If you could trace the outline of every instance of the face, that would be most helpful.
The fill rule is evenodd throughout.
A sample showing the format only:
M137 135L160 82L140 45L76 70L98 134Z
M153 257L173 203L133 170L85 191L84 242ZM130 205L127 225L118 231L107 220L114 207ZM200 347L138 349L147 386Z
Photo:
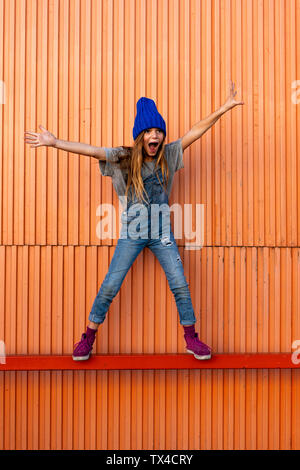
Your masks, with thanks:
M145 151L148 156L153 157L157 154L159 146L160 146L164 138L164 132L160 129L156 128L152 128L150 129L146 129L144 135L144 139L143 146ZM156 144L154 145L150 145L151 143Z

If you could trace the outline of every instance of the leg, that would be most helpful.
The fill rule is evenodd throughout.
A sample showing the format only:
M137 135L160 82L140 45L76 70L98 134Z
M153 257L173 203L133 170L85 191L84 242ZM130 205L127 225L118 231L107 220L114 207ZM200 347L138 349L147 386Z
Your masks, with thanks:
M92 328L97 329L97 326L105 321L106 314L113 299L116 296L120 289L123 281L127 273L137 256L142 250L147 242L147 240L137 239L139 240L133 240L129 239L119 239L108 271L105 278L95 299L89 316L89 320Z
M89 317L90 322L86 332L82 336L81 341L75 344L73 355L73 360L77 361L89 359L93 346L95 340L96 332L99 326L105 319L106 314L111 302L118 292L125 277L129 269L140 252L144 247L148 240L141 240L119 239L107 274L95 299Z
M189 287L184 274L184 271L180 255L173 233L170 230L170 237L165 236L159 239L154 239L150 240L147 246L156 256L165 272L170 288L174 296L176 303L180 319L180 323L185 326L195 324L196 320L190 294Z
M185 277L179 252L172 231L170 231L170 237L166 236L156 241L150 240L148 247L157 257L166 274L170 287L174 295L180 318L180 322L183 326L185 332L184 336L187 344L187 352L193 354L195 358L203 360L211 358L211 348L199 340L198 333L195 333L194 325L196 321L192 304L188 285Z

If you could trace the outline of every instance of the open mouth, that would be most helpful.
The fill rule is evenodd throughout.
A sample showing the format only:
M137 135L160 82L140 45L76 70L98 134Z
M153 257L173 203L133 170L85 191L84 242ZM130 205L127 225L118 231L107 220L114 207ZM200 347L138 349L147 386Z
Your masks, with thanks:
M150 150L155 150L158 146L158 142L154 143L150 143L149 146Z

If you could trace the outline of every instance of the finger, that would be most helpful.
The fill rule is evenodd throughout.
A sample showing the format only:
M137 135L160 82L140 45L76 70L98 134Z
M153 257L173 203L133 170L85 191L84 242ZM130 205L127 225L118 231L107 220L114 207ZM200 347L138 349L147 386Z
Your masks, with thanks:
M39 142L39 140L37 136L33 137L35 136L26 136L25 135L24 140L27 140L31 143L35 142Z
M37 139L37 135L25 135L24 137L28 139L33 140Z
M36 136L37 136L37 133L32 132L28 131L26 131L25 134Z
M41 125L39 125L39 128L44 131L46 131L48 130Z

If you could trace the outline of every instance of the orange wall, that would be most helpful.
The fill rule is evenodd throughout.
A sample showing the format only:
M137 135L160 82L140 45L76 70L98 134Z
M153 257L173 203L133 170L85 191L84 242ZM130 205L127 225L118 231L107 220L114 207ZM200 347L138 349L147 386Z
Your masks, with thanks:
M61 139L108 147L131 145L136 102L141 95L154 99L167 124L167 143L180 138L196 123L218 108L227 99L229 79L233 80L245 104L227 113L200 139L184 152L184 168L175 175L170 203L204 204L204 246L202 250L184 250L185 238L177 240L194 305L200 337L218 352L290 352L294 341L300 338L300 217L299 164L300 98L296 79L300 80L300 0L60 0L0 0L0 78L5 85L5 104L0 105L0 209L0 281L4 291L0 298L0 339L5 341L7 354L70 354L86 325L91 305L106 274L117 239L100 240L96 232L98 222L97 207L105 202L119 206L110 178L101 176L96 159L46 148L31 149L23 140L24 130L37 131L40 123ZM300 370L249 370L109 371L0 372L0 449L300 449ZM149 250L144 250L133 264L98 333L96 353L185 353L185 345L176 305L160 265Z

